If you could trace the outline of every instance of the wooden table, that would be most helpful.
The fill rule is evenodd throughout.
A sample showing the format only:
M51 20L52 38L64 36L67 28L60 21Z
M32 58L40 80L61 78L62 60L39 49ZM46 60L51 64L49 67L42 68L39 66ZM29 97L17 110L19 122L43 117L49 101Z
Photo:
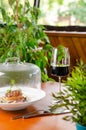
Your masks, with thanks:
M12 120L12 117L18 114L26 113L26 112L35 110L40 109L46 109L44 110L48 109L48 105L51 104L52 99L51 92L58 91L58 83L46 82L48 83L44 83L42 84L42 88L45 92L46 90L46 97L39 101L35 102L35 103L24 110L16 111L7 111L0 109L0 130L16 130L14 129L19 130L76 130L75 128L75 124L71 122L64 121L62 118L64 115L58 115L46 116L31 118L26 119L22 119Z

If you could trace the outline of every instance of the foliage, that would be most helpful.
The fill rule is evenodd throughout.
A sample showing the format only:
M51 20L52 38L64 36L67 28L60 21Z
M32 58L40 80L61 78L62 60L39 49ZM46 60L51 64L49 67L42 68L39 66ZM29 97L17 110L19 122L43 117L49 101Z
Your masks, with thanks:
M68 16L71 17L72 16L75 20L76 24L79 23L83 23L81 24L86 25L86 16L85 18L86 11L86 7L85 9L86 5L86 1L82 0L77 0L79 1L73 1L69 2L65 10L58 10L58 13L60 17ZM79 14L79 15L78 16L78 14Z
M65 47L63 45L59 45L58 48L58 61L60 62L62 59L63 58L65 57Z
M58 101L59 100L60 102L61 103L50 106L51 111L52 111L58 108L63 106L67 109L70 110L71 114L72 112L72 116L68 116L64 119L72 119L72 121L76 122L84 126L86 126L86 64L85 66L81 60L80 63L77 64L77 66L75 66L71 73L70 78L69 76L65 82L64 80L64 88L62 92L58 94L57 92L56 94L54 93L51 95L55 98L54 99Z
M30 62L35 64L39 66L42 72L42 81L45 81L50 80L46 72L45 74L45 70L48 64L48 59L51 55L51 46L48 38L44 31L44 27L40 25L37 24L38 18L40 15L40 10L34 7L31 7L29 3L29 0L25 0L23 4L19 1L17 0L8 0L9 4L11 8L11 12L9 13L5 10L3 6L0 7L0 9L2 16L4 24L3 27L0 27L0 62L4 62L8 57L19 57L21 61L26 62ZM39 48L41 45L41 49Z
M59 4L57 5L62 5L64 1L65 0L56 0L52 1L54 0L49 0L48 3L50 7L51 5L51 8L54 2L57 3Z

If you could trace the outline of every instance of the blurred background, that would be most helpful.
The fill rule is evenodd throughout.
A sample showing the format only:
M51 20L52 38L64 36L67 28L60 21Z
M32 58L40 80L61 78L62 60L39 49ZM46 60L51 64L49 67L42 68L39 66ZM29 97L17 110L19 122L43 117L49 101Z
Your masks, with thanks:
M39 7L41 11L40 16L38 22L38 24L46 25L59 26L85 26L86 24L86 0L29 0L31 6L33 6L35 2L39 3L38 7ZM6 8L8 12L12 13L11 10L10 6L9 8L8 0L0 0L0 4L4 5L4 8ZM0 13L0 21L2 21L2 17ZM18 0L23 3L24 0Z

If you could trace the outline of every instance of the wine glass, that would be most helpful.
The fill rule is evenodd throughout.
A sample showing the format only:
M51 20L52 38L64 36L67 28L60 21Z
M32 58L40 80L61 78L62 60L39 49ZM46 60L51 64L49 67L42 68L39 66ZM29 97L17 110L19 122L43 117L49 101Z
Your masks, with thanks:
M67 47L61 46L60 46L57 48L53 47L52 52L51 62L50 67L50 71L51 75L57 76L59 79L59 92L61 92L61 78L68 75L69 74L70 66L70 55Z

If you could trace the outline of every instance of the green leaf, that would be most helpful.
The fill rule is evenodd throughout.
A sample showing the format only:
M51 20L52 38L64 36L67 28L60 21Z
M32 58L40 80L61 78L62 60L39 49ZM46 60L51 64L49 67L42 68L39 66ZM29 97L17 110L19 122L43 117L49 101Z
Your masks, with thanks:
M15 0L8 0L8 1L11 7L15 2Z
M1 13L4 21L6 21L7 17L7 15L5 9L0 7Z

